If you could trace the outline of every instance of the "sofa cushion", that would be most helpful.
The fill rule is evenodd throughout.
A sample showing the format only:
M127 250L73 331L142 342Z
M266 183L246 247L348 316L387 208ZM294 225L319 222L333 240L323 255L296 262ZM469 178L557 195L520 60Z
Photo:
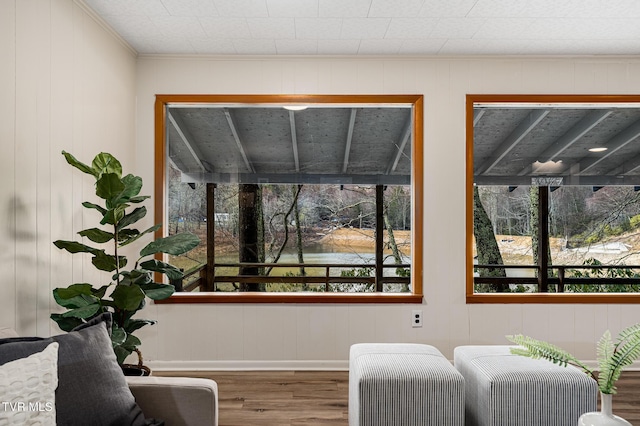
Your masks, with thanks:
M0 339L5 338L14 337L18 337L18 334L13 329L6 327L0 327Z
M0 425L45 425L54 426L56 422L55 399L55 392L58 383L57 374L57 359L59 343L53 341L42 352L38 352L23 358L8 362L0 366L0 394L2 398L0 405Z
M111 329L111 314L104 314L93 321L79 327L72 332L48 338L31 337L0 339L0 365L41 351L53 342L59 342L58 361L58 388L56 392L56 417L58 426L146 425L145 419L130 390L112 349L111 339L109 334Z

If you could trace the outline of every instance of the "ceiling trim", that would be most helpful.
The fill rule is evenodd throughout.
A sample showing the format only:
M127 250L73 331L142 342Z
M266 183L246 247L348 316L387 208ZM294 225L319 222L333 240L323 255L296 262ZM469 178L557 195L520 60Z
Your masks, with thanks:
M90 7L89 7L84 0L73 0L73 2L92 18L96 23L113 37L135 57L139 56L138 52L117 32L99 15Z

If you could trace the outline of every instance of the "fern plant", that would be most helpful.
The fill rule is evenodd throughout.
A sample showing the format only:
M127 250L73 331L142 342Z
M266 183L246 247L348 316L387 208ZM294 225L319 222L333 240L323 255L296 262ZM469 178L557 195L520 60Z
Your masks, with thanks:
M625 367L630 365L640 357L640 323L628 327L621 331L614 342L609 331L605 332L598 342L597 347L597 358L599 373L596 375L594 370L563 349L550 343L522 335L506 336L507 339L520 346L511 349L511 353L536 359L545 359L561 366L574 365L596 380L600 391L604 394L615 394L617 390L615 384Z

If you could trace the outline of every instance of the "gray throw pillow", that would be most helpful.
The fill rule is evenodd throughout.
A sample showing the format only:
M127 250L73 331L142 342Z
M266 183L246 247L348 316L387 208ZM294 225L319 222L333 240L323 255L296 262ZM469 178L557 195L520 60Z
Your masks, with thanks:
M59 342L58 361L58 387L56 391L56 418L58 426L141 426L146 424L143 413L136 403L114 354L110 340L111 314L105 314L86 324L68 333L48 338L14 338L0 339L0 365L42 351L52 342Z

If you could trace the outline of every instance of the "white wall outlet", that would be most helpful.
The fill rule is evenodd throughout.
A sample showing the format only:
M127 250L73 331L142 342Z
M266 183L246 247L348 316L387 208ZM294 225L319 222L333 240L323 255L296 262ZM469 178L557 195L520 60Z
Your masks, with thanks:
M413 310L412 313L411 317L412 323L412 327L416 328L417 327L422 327L423 324L422 319L422 310Z

